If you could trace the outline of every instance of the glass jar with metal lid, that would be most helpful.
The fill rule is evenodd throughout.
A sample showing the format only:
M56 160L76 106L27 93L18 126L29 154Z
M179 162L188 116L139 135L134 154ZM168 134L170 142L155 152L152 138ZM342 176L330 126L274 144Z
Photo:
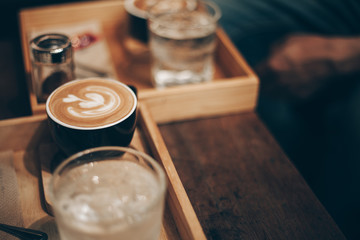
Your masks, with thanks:
M41 35L33 39L30 43L30 47L32 55L32 85L38 102L45 102L50 93L59 86L75 78L74 69L73 50L70 38L62 34L50 33Z

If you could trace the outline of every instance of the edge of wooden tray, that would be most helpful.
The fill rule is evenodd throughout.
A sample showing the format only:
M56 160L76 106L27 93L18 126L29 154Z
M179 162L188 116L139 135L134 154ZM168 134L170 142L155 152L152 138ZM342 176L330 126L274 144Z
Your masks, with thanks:
M196 240L206 239L205 235L198 219L190 201L171 158L156 122L154 120L151 113L145 103L141 103L140 107L141 113L139 117L140 124L144 127L145 136L148 140L152 152L155 158L159 160L163 166L169 181L168 189L169 197L168 201L170 209L174 217L179 230L180 234L183 239Z

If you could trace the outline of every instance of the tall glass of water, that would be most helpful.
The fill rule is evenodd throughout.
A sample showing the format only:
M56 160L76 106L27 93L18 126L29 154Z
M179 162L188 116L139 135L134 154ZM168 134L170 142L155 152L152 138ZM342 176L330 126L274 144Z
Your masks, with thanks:
M169 86L210 81L213 77L213 58L216 45L216 30L218 21L221 15L218 6L211 2L207 1L185 0L160 0L149 9L148 25L150 32L150 48L152 55L152 65L151 69L153 82L156 87L160 88Z
M142 240L147 239L158 240L161 228L166 188L166 178L163 170L157 162L149 156L133 149L121 147L100 147L82 151L72 156L57 167L50 181L50 198L59 232L62 240L87 240L91 239L104 240L122 239L133 240Z

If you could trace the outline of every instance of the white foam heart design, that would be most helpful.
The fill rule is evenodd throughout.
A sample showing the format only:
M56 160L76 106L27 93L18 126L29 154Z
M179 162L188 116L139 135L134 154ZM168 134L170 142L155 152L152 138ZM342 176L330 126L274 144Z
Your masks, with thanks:
M94 116L100 116L109 113L113 110L120 105L120 99L112 89L101 87L87 87L86 90L85 97L88 99L85 99L78 97L73 94L68 94L68 97L63 98L63 102L68 103L75 102L79 102L77 107L71 106L67 108L69 113L74 116L84 118ZM109 96L107 103L103 95Z

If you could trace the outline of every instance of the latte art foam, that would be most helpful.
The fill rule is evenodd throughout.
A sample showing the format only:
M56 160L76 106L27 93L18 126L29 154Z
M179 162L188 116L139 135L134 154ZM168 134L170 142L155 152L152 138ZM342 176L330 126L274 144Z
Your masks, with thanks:
M116 93L116 92L107 87L100 87L90 86L85 88L85 89L78 93L80 97L70 94L65 98L62 99L63 103L76 103L76 105L67 107L67 112L71 115L75 117L82 118L89 118L108 115L114 113L121 104L121 99Z
M136 98L133 92L126 86L115 80L103 79L94 79L76 80L62 86L54 91L49 98L47 104L48 112L51 118L55 121L60 122L61 125L68 126L75 128L99 128L111 125L121 121L128 116L135 110L136 102Z

